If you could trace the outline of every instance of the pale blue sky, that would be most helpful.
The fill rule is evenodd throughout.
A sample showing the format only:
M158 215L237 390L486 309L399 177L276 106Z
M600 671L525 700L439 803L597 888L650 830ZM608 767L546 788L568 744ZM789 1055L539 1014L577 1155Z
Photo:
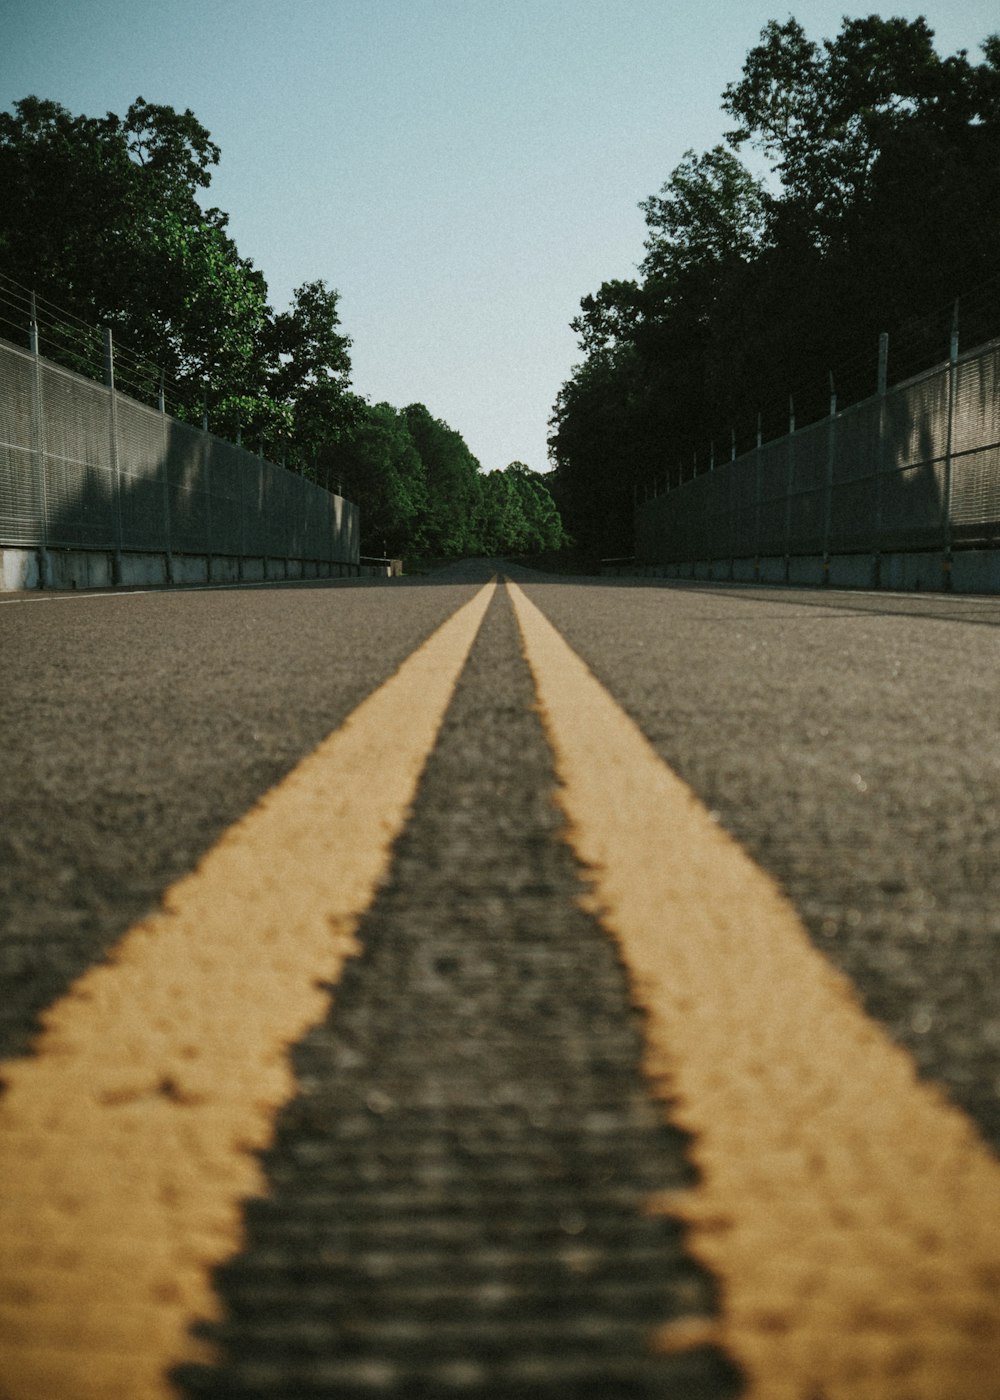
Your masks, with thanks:
M870 2L849 9L844 0L802 0L790 7L753 0L707 0L682 6L662 0L87 0L0 0L0 108L30 93L56 100L79 114L123 113L135 96L193 110L223 151L207 200L228 211L236 244L265 274L274 306L285 307L295 286L318 277L340 290L343 327L353 339L354 387L374 401L421 402L460 431L486 470L519 458L538 470L546 468L546 423L558 390L579 355L569 324L582 297L608 278L631 276L643 252L644 222L637 202L659 189L688 147L703 151L719 141L728 124L719 100L768 20L797 16L814 40L837 33L843 13L870 14ZM977 46L1000 22L996 0L931 0L927 5L896 3L877 9L882 15L927 16L942 53Z

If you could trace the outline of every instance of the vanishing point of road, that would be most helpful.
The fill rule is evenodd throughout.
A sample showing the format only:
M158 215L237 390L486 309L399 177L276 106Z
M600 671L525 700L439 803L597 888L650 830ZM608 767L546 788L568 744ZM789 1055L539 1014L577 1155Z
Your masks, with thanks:
M576 1400L976 1400L1000 1397L1000 600L555 577L488 560L417 578L0 598L3 693L0 775L0 1397L4 1400L298 1400Z

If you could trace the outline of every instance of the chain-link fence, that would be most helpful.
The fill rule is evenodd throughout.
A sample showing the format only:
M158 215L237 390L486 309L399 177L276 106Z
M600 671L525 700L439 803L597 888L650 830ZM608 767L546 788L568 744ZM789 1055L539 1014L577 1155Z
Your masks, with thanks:
M106 550L113 553L154 551L164 554L358 563L358 508L317 485L243 449L119 392L114 384L113 358L108 354L108 383L103 385L5 341L0 341L0 545L58 549Z
M955 342L950 360L889 389L883 380L879 393L838 412L833 402L829 416L769 442L758 437L757 445L637 506L637 557L647 563L671 564L693 561L916 551L1000 548L1000 340L959 355Z

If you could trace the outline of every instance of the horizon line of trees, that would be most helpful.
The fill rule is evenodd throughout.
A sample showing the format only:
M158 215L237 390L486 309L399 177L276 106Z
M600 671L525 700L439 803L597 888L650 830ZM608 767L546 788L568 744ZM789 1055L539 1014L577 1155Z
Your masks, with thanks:
M0 116L0 334L9 326L23 336L25 293L30 290L46 308L47 330L62 362L99 378L104 364L100 326L111 328L127 371L120 387L150 401L165 389L175 416L201 422L209 386L212 431L259 446L290 468L329 487L343 482L360 508L363 553L449 557L473 553L530 553L560 548L567 538L544 476L518 462L485 474L459 433L418 403L399 409L361 397L351 387L350 339L340 324L338 292L318 278L295 288L290 308L277 312L269 303L265 277L235 246L224 211L200 202L221 152L195 114L137 98L123 117L74 115L55 101L28 96Z
M689 149L659 192L640 203L648 230L637 278L608 281L584 299L573 323L584 356L560 390L550 420L553 491L567 526L585 552L607 555L632 553L634 499L651 481L707 465L711 440L727 455L735 432L747 447L761 420L766 438L788 430L790 391L801 423L821 416L829 402L832 372L843 403L875 391L879 333L901 328L897 342L920 368L947 356L949 308L962 293L981 287L987 336L1000 329L1000 282L996 278L996 232L1000 224L1000 34L982 42L983 61L975 64L965 51L941 58L925 18L845 17L838 35L815 43L795 18L768 22L721 103L734 124L724 142L701 154ZM739 159L745 145L767 159L771 176L760 180Z

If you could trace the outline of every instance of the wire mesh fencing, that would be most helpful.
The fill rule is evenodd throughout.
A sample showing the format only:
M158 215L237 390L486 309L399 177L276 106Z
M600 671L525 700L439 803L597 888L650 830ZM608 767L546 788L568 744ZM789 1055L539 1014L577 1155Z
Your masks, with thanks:
M883 381L876 394L839 411L833 402L828 416L767 442L759 438L754 447L636 506L637 556L646 562L667 563L773 556L801 556L1000 547L1000 343L999 339L960 355L954 341L950 358L891 388Z
M120 391L37 354L0 339L0 545L231 556L357 563L359 542L358 509L317 484Z

